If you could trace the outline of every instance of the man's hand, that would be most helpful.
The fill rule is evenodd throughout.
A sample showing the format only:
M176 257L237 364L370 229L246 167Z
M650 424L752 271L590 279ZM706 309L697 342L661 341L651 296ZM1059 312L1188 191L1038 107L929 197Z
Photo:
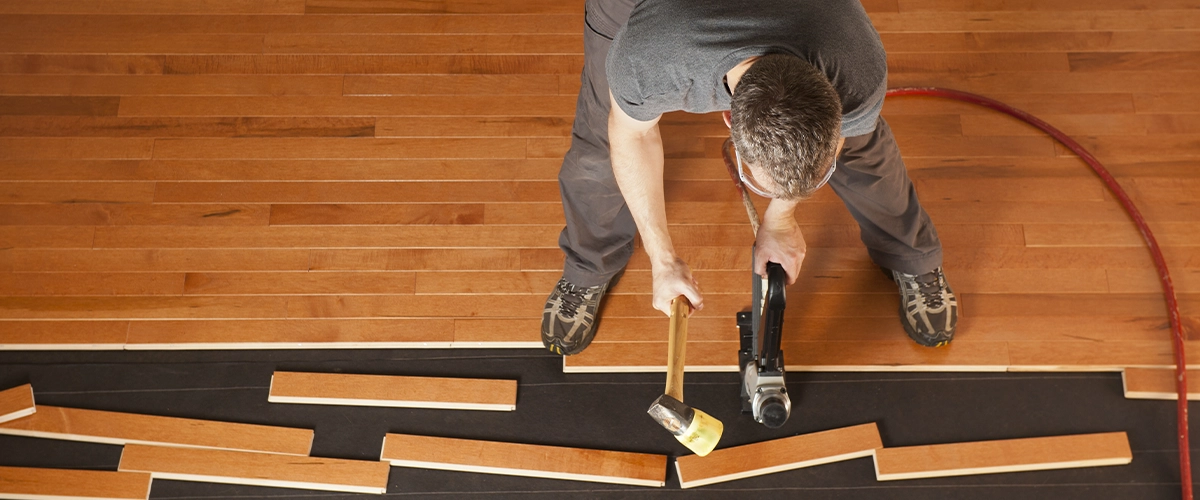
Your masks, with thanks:
M806 253L806 244L800 228L794 218L795 203L773 200L767 210L756 238L754 261L755 262L754 273L765 277L767 262L778 262L785 270L789 286L797 280L801 266Z
M669 316L671 303L674 298L683 295L690 301L694 311L703 308L702 297L698 284L692 276L688 265L682 260L676 257L652 266L653 295L652 300L653 307Z

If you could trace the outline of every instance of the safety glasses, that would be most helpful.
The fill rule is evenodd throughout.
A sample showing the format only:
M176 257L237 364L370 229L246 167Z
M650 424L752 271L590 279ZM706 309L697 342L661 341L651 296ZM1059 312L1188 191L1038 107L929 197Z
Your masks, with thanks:
M738 174L742 184L758 195L767 198L775 198L776 196L770 193L755 181L753 176L747 175L740 156L735 146L734 150L738 168ZM836 169L836 160L830 167L822 180L814 190L819 189L829 182L832 175Z

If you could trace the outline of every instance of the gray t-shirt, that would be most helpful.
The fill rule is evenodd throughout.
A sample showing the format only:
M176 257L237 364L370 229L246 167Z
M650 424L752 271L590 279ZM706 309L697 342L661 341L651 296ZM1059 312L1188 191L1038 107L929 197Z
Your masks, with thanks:
M617 32L605 63L609 86L619 106L631 117L645 122L669 111L704 113L730 109L731 96L722 78L730 69L749 57L773 53L788 53L805 59L825 73L840 96L843 107L842 135L847 138L872 132L884 100L887 72L885 50L859 0L644 0L635 6L626 25Z

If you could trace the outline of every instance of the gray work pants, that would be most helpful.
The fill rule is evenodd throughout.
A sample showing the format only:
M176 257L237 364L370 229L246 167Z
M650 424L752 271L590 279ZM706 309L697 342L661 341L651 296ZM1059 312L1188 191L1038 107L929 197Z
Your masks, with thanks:
M584 36L585 59L569 151L565 155L559 176L566 226L558 239L565 256L564 277L576 286L589 287L605 283L624 268L631 256L637 228L612 173L607 136L607 127L610 104L605 62L614 35L627 19L635 0L588 0ZM941 266L942 256L940 241L929 217L920 205L890 129L881 117L872 133L847 139L829 184L843 201L860 226L861 237L872 259L881 266L911 274L920 274Z

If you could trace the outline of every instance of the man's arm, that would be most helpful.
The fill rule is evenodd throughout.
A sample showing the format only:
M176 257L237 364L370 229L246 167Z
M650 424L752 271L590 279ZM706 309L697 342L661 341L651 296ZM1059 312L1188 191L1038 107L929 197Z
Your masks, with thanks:
M669 315L671 299L680 295L686 296L696 310L702 308L702 297L686 263L676 256L668 231L665 206L663 171L663 147L657 119L646 122L637 120L627 115L619 106L610 93L610 113L608 125L611 162L615 178L637 226L652 266L654 308Z

